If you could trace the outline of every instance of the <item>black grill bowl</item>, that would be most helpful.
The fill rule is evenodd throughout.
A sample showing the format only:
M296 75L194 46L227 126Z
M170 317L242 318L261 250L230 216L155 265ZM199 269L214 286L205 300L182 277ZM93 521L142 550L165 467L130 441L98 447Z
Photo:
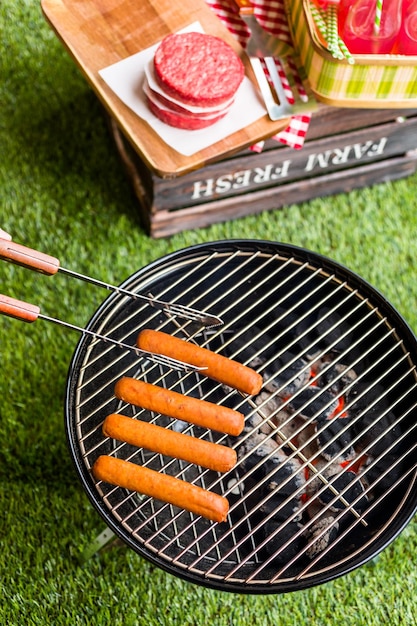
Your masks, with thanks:
M134 346L139 330L150 327L188 339L259 368L267 381L281 368L285 379L294 371L283 360L283 355L292 354L296 364L316 362L317 356L331 353L336 363L355 373L354 379L340 379L339 394L344 396L350 417L349 436L354 440L356 456L366 460L354 479L366 491L366 505L362 496L348 503L329 469L322 470L337 494L316 474L321 472L324 449L316 452L272 434L289 461L283 461L286 468L294 468L295 482L275 480L273 500L266 493L268 465L240 459L236 468L223 475L105 438L100 427L107 414L117 412L183 430L188 434L240 448L241 440L174 421L119 402L114 395L114 383L123 376L131 376L242 410L246 416L245 436L260 431L253 418L259 415L253 398L246 398L198 374L173 371L102 340L83 335L76 348L68 375L65 410L66 431L71 455L85 491L109 527L131 548L163 569L186 580L220 590L241 593L279 593L307 588L337 578L368 562L393 541L413 517L417 507L416 464L417 343L413 332L392 305L374 288L350 270L318 254L286 244L252 240L231 240L193 246L166 256L137 271L120 286L127 290L208 311L223 318L224 326L206 329L186 320L172 318L144 303L117 292L109 296L94 314L86 329ZM90 469L100 454L112 454L184 479L227 496L231 505L228 521L218 525L153 499L96 481ZM332 515L338 530L327 545L312 555L309 547L314 526L312 508L320 497L343 505L331 513L325 505L316 518ZM299 480L306 480L306 468L316 481L318 495L306 497ZM308 427L327 430L329 423L313 417ZM292 405L296 405L310 381L297 389ZM317 381L325 387L325 374L319 375ZM296 409L292 421L300 417Z

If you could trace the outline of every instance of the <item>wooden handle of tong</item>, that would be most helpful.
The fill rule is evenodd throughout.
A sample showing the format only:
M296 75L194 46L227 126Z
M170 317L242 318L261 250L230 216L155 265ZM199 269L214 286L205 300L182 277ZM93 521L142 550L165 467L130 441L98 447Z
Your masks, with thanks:
M10 317L18 319L27 322L33 322L37 320L40 312L40 307L0 294L0 313Z
M2 259L23 267L27 268L49 275L53 275L58 271L60 264L59 260L54 257L27 247L6 239L0 238L0 259Z

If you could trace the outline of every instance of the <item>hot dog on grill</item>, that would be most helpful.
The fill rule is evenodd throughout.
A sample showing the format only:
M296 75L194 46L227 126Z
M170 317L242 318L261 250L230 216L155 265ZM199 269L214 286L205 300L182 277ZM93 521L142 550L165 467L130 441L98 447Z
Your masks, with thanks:
M109 414L104 421L102 429L104 434L109 437L168 456L183 460L220 472L225 472L231 469L236 464L237 458L236 451L226 446L199 439L195 437L173 431L159 426L118 414Z
M229 508L229 504L226 498L197 486L179 479L136 464L128 461L109 456L101 455L95 462L92 469L94 477L98 480L152 497L217 522L221 522L226 520Z
M237 437L242 431L244 426L244 418L243 414L230 408L192 397L142 381L127 377L123 377L115 384L115 394L118 399L157 413L182 420L199 426L211 429Z
M168 334L150 329L143 329L137 339L137 346L141 349L171 357L199 367L207 367L199 373L238 390L251 395L256 395L260 392L263 382L262 376L254 370L236 361L207 349Z

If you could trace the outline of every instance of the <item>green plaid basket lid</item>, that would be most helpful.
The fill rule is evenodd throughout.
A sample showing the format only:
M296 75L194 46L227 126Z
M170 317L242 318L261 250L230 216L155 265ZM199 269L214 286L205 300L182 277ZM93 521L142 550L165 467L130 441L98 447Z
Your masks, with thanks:
M346 59L335 59L323 44L317 32L310 8L310 0L285 0L285 7L293 40L313 92L318 99L328 104L351 107L388 108L413 108L417 106L417 56L393 55L352 55L353 63L349 63Z

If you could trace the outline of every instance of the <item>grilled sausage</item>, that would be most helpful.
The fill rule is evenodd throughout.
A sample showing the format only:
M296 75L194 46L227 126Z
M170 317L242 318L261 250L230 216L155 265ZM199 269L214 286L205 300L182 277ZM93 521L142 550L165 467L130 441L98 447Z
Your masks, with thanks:
M110 456L101 455L95 462L92 469L94 477L98 480L152 497L217 522L221 522L226 520L229 508L228 500L224 497L182 480L130 462Z
M243 414L230 408L192 397L142 381L127 377L123 377L115 384L115 394L118 399L157 413L182 420L199 426L211 429L237 437L242 431L244 426L244 418Z
M209 350L168 334L150 329L145 329L139 333L137 340L137 346L141 349L171 357L193 365L207 368L199 373L250 395L256 395L260 392L263 382L262 376L254 370L238 362Z
M112 438L168 456L183 460L220 472L225 472L231 469L236 464L237 456L236 451L226 446L199 439L185 434L180 433L146 422L134 419L118 414L110 414L105 418L102 429L105 435Z

